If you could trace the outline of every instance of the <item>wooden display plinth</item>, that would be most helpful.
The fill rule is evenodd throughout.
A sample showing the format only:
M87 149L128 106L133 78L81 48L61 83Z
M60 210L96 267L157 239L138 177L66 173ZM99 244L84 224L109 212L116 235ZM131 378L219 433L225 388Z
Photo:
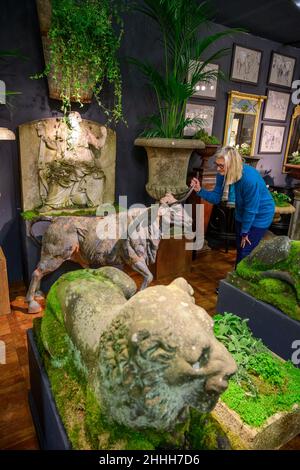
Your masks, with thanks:
M191 243L191 240L170 238L170 239L161 239L157 255L155 265L148 266L153 275L155 280L159 281L160 280L171 276L175 278L184 274L185 273L190 272L192 260L192 250L186 250L186 243Z
M0 315L5 315L11 313L9 297L9 290L7 272L6 258L5 257L1 247L0 248Z

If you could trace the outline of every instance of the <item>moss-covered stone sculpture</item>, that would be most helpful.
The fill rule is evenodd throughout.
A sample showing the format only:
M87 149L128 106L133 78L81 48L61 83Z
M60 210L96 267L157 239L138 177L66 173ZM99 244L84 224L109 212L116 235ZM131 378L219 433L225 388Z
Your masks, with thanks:
M300 241L293 241L285 236L278 236L269 240L263 241L253 250L251 254L239 263L235 272L229 273L227 280L232 284L258 299L266 302L274 306L285 313L292 318L300 321Z
M212 320L202 308L195 305L192 287L181 277L166 286L154 286L133 295L136 291L135 283L124 273L114 268L105 267L97 270L83 270L64 274L52 287L48 295L46 311L42 321L35 321L36 340L47 371L58 408L74 448L113 449L151 449L165 447L182 448L187 437L189 427L194 425L197 415L203 429L207 426L211 429L215 427L206 415L200 415L213 409L220 395L227 387L229 378L236 370L235 362L224 346L214 338ZM195 433L190 441L199 448L202 444ZM216 429L210 440L216 443L220 432ZM195 408L191 422L188 407Z

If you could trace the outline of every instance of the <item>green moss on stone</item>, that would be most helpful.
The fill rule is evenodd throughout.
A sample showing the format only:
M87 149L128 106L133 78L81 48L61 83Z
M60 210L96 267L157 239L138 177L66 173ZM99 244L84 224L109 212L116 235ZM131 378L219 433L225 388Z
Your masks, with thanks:
M230 449L230 444L225 433L217 421L213 417L210 413L200 413L199 411L192 409L190 413L191 416L189 429L187 433L187 437L189 444L189 448L195 450L207 450Z
M157 432L153 430L134 431L118 424L108 421L101 411L99 402L89 385L79 380L71 371L69 362L63 367L56 367L44 348L41 338L41 320L37 319L34 326L35 339L50 381L52 391L58 410L73 448L78 449L86 449L129 450L182 449L187 445L186 441L195 448L213 448L216 444L215 429L206 415L206 421L211 424L205 427L206 436L199 437L204 428L202 414L192 410L192 420L187 419L184 423L178 424L173 432Z
M258 259L254 259L250 262L248 258L243 259L238 265L235 273L230 274L228 278L229 282L246 291L251 295L258 299L268 303L274 306L292 318L300 321L300 307L299 303L300 297L300 241L292 241L289 255L286 260L276 263L270 267L261 263ZM295 285L294 287L282 280L278 279L266 278L262 276L262 272L270 270L275 271L281 271L289 273L294 281Z
M89 208L77 208L75 207L68 210L51 210L43 212L39 212L42 208L41 207L33 210L28 210L21 213L22 218L25 220L32 221L39 218L44 216L51 217L68 217L72 216L79 217L84 217L97 216L99 210L97 207ZM122 212L127 209L117 204L113 204L112 208L108 207L105 207L105 215L116 212ZM103 214L99 214L100 217Z
M29 210L27 211L21 212L21 215L24 220L30 221L35 219L39 217L39 212L34 210Z
M258 299L274 306L292 318L296 320L300 321L300 307L297 300L293 287L288 284L277 279L270 279L266 278L258 281L257 283L250 283L248 289L248 293Z

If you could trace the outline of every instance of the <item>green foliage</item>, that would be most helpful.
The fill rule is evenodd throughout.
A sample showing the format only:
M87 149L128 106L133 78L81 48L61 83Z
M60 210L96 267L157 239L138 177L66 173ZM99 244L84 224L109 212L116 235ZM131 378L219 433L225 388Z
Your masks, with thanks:
M291 200L289 196L283 193L279 193L276 191L272 191L271 194L274 200L276 206L281 207L286 207L290 205Z
M250 357L247 368L248 368L249 372L254 372L268 382L275 385L282 386L284 382L284 378L283 374L282 369L279 365L269 353L263 352Z
M296 404L300 405L300 371L290 362L284 362L272 355L259 339L254 338L245 321L236 316L229 313L214 316L215 325L214 329L216 337L225 345L237 361L238 371L236 375L230 379L229 386L222 396L222 400L232 409L237 412L245 423L255 427L260 427L271 416L277 412L290 410Z
M291 164L296 165L300 165L300 152L298 151L294 152L293 152L291 156L288 157L288 163Z
M120 69L117 55L123 33L123 24L119 13L122 3L117 0L52 0L52 7L51 28L48 34L50 41L50 61L43 73L35 76L34 78L51 75L54 81L60 84L61 89L62 109L65 114L71 109L71 98L82 105L82 92L92 90L98 103L108 118L108 123L112 120L118 122L122 117L122 93ZM103 86L106 81L114 87L114 102L110 109L105 107L100 97Z
M184 117L187 101L194 93L195 86L199 81L208 82L220 74L216 71L205 71L206 65L224 55L228 50L224 48L211 55L206 59L202 58L209 47L227 35L241 30L228 30L209 35L203 35L203 31L212 15L208 2L200 3L196 0L144 0L144 4L136 9L151 18L159 27L162 35L162 41L164 52L164 70L160 71L152 64L135 59L131 59L132 63L136 65L147 79L155 94L158 107L158 114L149 116L146 120L148 130L143 134L149 137L182 138L185 127L195 124L199 126L203 125L203 120L196 118L192 119ZM198 35L202 29L202 36Z
M214 316L214 332L217 339L222 342L234 358L239 367L233 379L236 383L247 385L248 393L253 396L257 396L258 392L257 388L248 373L248 366L250 359L253 354L257 354L267 350L266 349L261 340L254 339L247 325L247 320L241 320L239 317L226 312L224 315L218 315Z
M219 145L220 143L219 139L218 138L214 136L210 136L204 129L200 129L193 137L195 139L199 139L205 143L207 145Z
M243 156L250 156L251 150L251 146L247 143L245 142L240 145L238 144L234 146L239 153Z

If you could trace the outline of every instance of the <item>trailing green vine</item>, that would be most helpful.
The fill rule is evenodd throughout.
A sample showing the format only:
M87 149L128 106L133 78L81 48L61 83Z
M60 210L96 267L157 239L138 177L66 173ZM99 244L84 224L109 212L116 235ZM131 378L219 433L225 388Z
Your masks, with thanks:
M50 60L43 73L35 76L34 78L39 78L50 75L54 81L59 82L61 90L62 108L65 114L71 110L71 100L82 105L82 94L92 90L99 105L107 117L108 121L119 122L122 118L122 83L119 62L117 56L123 34L123 23L119 13L122 4L121 0L52 0L52 9L51 26L48 36L50 40ZM106 107L100 97L103 86L107 82L114 87L114 101L110 107Z

